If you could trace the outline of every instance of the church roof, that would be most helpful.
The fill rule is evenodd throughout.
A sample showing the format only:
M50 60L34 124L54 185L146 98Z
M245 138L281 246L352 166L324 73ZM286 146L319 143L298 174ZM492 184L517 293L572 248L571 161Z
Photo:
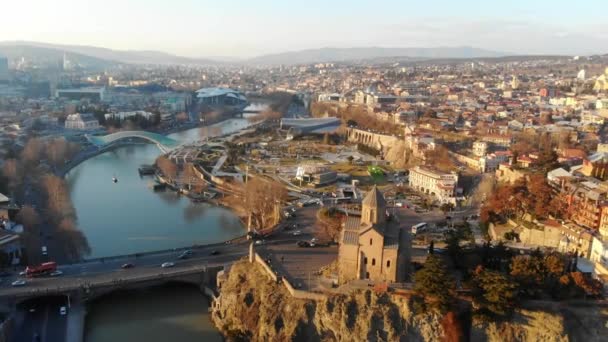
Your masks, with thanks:
M382 193L378 190L376 185L374 185L370 192L366 195L362 202L362 205L367 206L378 208L379 207L386 207L386 202Z

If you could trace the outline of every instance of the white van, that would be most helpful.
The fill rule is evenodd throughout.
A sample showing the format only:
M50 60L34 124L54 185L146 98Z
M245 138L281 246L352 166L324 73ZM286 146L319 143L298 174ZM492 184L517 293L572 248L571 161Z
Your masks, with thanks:
M428 228L428 224L426 222L422 222L412 226L411 231L411 233L415 235L416 234L425 230Z

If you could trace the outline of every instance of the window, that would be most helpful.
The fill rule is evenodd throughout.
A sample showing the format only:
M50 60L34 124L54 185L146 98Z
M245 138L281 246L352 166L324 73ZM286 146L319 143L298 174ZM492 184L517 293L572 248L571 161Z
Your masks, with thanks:
M372 261L372 266L375 266L375 258L373 258Z
M390 268L390 260L387 260L386 267L389 268Z
M364 264L367 265L367 257L364 257Z
M372 240L371 237L369 241L371 242L369 242L370 246L371 246L373 242L373 238Z
M366 272L366 279L369 279L369 272Z

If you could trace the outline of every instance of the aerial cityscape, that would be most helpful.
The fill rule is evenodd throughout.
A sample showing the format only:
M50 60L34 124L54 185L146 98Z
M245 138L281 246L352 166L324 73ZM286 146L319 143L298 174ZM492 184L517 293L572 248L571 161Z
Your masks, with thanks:
M295 4L270 0L225 2L112 0L101 2L70 0L8 0L0 24L0 342L247 341L608 341L608 27L605 20L606 4L598 0L564 1L513 2L503 6L466 0L411 4L401 1L311 1Z

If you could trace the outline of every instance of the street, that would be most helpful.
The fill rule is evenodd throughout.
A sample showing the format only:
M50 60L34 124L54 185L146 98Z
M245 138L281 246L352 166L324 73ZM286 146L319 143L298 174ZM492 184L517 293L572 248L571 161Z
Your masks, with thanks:
M14 337L13 341L17 342L26 341L39 341L44 342L65 341L66 335L66 331L67 315L60 315L60 307L67 306L66 297L46 297L27 301L17 307L17 316L23 319L23 323L17 331Z

